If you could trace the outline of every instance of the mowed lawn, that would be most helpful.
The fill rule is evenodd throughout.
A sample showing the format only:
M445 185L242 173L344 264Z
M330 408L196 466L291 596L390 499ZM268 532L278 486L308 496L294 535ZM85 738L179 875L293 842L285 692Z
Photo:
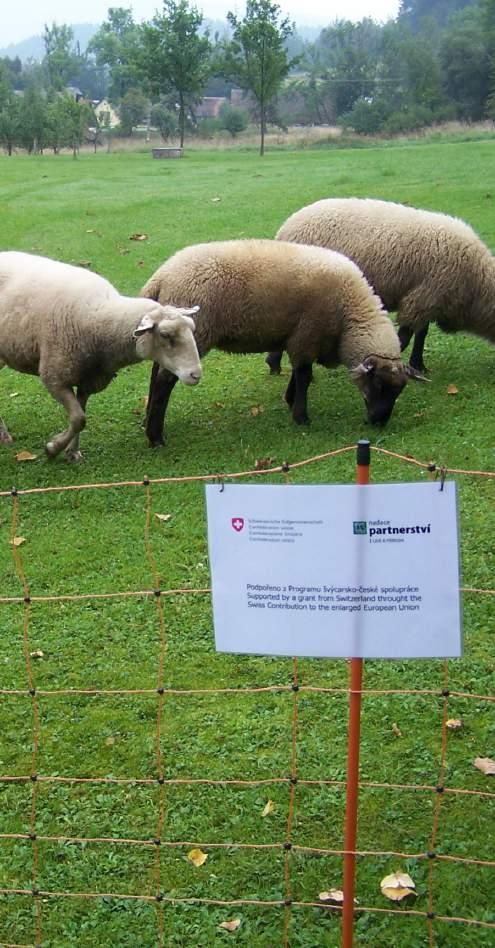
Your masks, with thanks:
M0 604L0 891L0 944L57 946L205 946L233 943L256 948L338 946L341 918L334 911L295 903L318 902L318 894L342 883L343 818L345 801L347 662L300 660L298 692L292 692L293 661L215 654L210 599L206 593L97 599L91 594L155 589L158 574L160 589L205 589L209 584L203 483L189 482L75 491L0 497L0 597L25 595L10 543L14 507L20 561L33 597L88 594L88 599ZM495 250L495 140L268 153L188 151L181 161L153 161L147 153L0 158L1 249L23 250L90 267L133 295L166 257L184 245L217 239L272 236L291 211L322 197L357 195L397 200L463 217ZM293 463L369 438L375 446L452 468L494 472L495 351L485 340L445 335L433 328L424 351L432 384L407 386L386 429L372 430L364 420L363 402L345 370L316 369L309 395L310 428L294 427L282 397L289 373L270 378L262 356L208 355L202 382L194 391L177 385L170 403L166 447L151 452L141 429L149 366L132 366L89 404L81 465L47 461L42 446L64 424L63 413L38 382L5 369L0 374L0 412L16 440L13 447L0 446L0 491L251 470L260 459ZM469 592L464 595L465 657L449 663L448 689L481 697L449 697L447 713L464 727L449 733L444 786L471 793L439 793L445 671L442 661L365 662L365 688L397 691L434 690L434 694L369 694L363 702L359 851L357 886L359 905L388 911L357 913L356 943L373 947L494 946L495 928L425 918L425 913L495 924L493 845L495 786L473 765L474 757L495 757L495 692L493 596ZM493 478L458 476L463 586L493 590L495 517ZM345 483L354 480L353 452L290 471L291 483ZM423 469L374 453L371 478L376 482L425 480ZM416 882L417 898L394 905L379 892L382 877L400 868ZM209 855L199 868L187 860L194 847ZM295 702L298 710L296 760L291 759ZM431 849L464 861L421 858ZM219 923L240 918L238 930L228 933ZM19 450L37 455L29 463L15 460Z

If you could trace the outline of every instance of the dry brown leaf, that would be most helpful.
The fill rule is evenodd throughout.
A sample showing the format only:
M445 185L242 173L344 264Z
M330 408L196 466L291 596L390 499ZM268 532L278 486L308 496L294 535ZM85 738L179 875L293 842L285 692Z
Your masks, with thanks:
M495 776L495 760L489 758L485 758L477 757L474 762L475 767L483 773L488 776Z
M110 736L106 738L105 742L106 746L113 746L115 743L115 738L111 736Z
M206 861L209 856L198 848L193 848L187 855L188 860L195 866L198 867L202 866Z
M214 401L214 406L218 408L224 409L225 408L225 404L221 402L217 401L215 403Z
M230 932L236 931L240 927L241 923L241 918L234 918L236 919L227 920L220 923L218 927Z
M77 263L78 266L83 268L86 269L90 269L91 267L91 261L87 260L79 260Z
M33 454L28 451L20 451L14 456L18 462L28 461L32 461L37 459L37 455Z
M18 396L19 394L19 392L15 391L17 392L12 392L9 397L13 398Z
M449 384L447 388L447 394L451 395L455 395L458 394L458 388L453 384Z
M264 406L262 405L256 405L251 407L250 411L251 415L256 416L264 412Z
M269 457L264 458L255 459L255 470L263 470L268 468L275 462L275 458Z
M262 817L265 817L269 815L273 812L275 808L275 802L269 799L266 804L261 814Z
M400 729L397 724L398 723L393 722L392 725L391 729L394 735L398 737L402 737L402 733Z
M463 723L462 719L448 719L446 722L446 727L450 730L458 730L463 727Z
M171 514L167 514L155 513L155 517L161 522L166 522L170 520L172 516Z
M130 234L129 240L138 241L144 241L148 239L148 235L146 234L140 233L136 233L131 235Z
M38 649L31 652L30 653L30 657L38 659L39 658L43 658L44 656L44 652L40 649Z
M13 540L9 541L11 545L15 546L13 547L18 547L25 542L26 542L26 538L20 536L16 536Z

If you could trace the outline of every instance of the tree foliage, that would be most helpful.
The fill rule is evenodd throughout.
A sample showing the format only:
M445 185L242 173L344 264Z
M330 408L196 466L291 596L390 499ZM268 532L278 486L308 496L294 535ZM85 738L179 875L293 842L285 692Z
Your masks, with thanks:
M278 93L295 60L289 60L285 44L294 31L294 26L287 18L283 18L279 6L269 0L247 0L246 13L242 20L232 13L228 13L227 18L233 33L231 41L225 44L223 66L225 74L251 95L257 107L260 126L260 154L264 155L264 142L268 108Z
M171 91L177 96L180 145L183 146L185 133L186 115L188 108L201 98L203 90L211 71L211 45L207 34L201 36L200 31L203 18L196 8L189 5L188 0L164 0L163 14L156 14L150 24L142 24L142 45L141 68L152 94L160 95Z

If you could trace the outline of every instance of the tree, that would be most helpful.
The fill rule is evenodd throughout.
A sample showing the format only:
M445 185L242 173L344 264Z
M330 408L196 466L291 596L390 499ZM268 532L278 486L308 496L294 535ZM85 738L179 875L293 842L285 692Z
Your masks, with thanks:
M14 148L18 142L21 126L21 100L7 84L2 82L0 77L0 143L4 147L10 157Z
M168 106L166 100L161 100L152 106L150 114L150 118L151 122L159 131L164 142L170 139L177 131L177 116Z
M61 91L68 83L77 67L77 58L71 47L74 35L72 28L66 25L59 26L55 22L50 29L45 23L43 40L45 47L45 56L43 61L46 71L49 88Z
M149 104L147 99L141 89L132 88L127 91L122 100L120 110L120 124L122 132L125 136L130 136L136 125L141 124L146 119L149 108Z
M241 108L232 106L228 103L224 103L220 108L219 113L219 118L221 122L221 127L229 131L233 138L238 134L246 129L248 124L248 117L245 111Z
M440 59L444 84L448 97L455 105L458 118L466 120L478 120L483 117L490 86L490 59L486 44L486 36L479 14L479 10L469 10L453 19L449 27L443 35L440 50Z
M202 14L194 7L189 6L188 0L164 0L162 15L156 14L150 24L142 24L142 50L141 67L153 94L158 95L168 92L174 92L177 98L179 107L179 125L180 147L184 143L186 111L200 98L211 71L211 45L207 34L201 36L199 30L203 21Z
M114 103L119 103L129 89L136 86L138 75L137 71L138 51L140 32L139 28L134 22L131 10L119 7L111 7L108 11L108 19L95 34L88 45L88 52L95 54L97 67L107 67L110 73L110 83L108 93L110 101Z
M60 96L60 102L59 106L61 114L61 119L63 131L64 143L69 145L72 149L74 160L76 157L81 144L85 139L87 135L88 126L94 126L95 118L93 111L90 105L82 100L77 101L69 94L64 94Z
M294 33L294 26L287 18L281 19L281 12L278 5L267 0L247 0L246 13L242 20L230 12L226 15L233 32L232 41L225 43L224 62L223 68L226 75L238 83L240 87L251 94L257 106L260 128L260 155L264 155L265 145L265 133L267 121L267 109L281 88L282 84L297 59L289 60L285 45L288 39Z

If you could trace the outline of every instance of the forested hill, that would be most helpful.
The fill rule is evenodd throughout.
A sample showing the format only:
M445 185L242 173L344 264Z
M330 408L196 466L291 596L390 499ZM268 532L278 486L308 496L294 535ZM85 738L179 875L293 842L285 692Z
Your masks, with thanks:
M422 21L427 17L434 19L440 26L445 26L450 16L465 7L477 5L478 0L401 0L399 11L399 19L403 22L408 24L415 33L422 28Z

